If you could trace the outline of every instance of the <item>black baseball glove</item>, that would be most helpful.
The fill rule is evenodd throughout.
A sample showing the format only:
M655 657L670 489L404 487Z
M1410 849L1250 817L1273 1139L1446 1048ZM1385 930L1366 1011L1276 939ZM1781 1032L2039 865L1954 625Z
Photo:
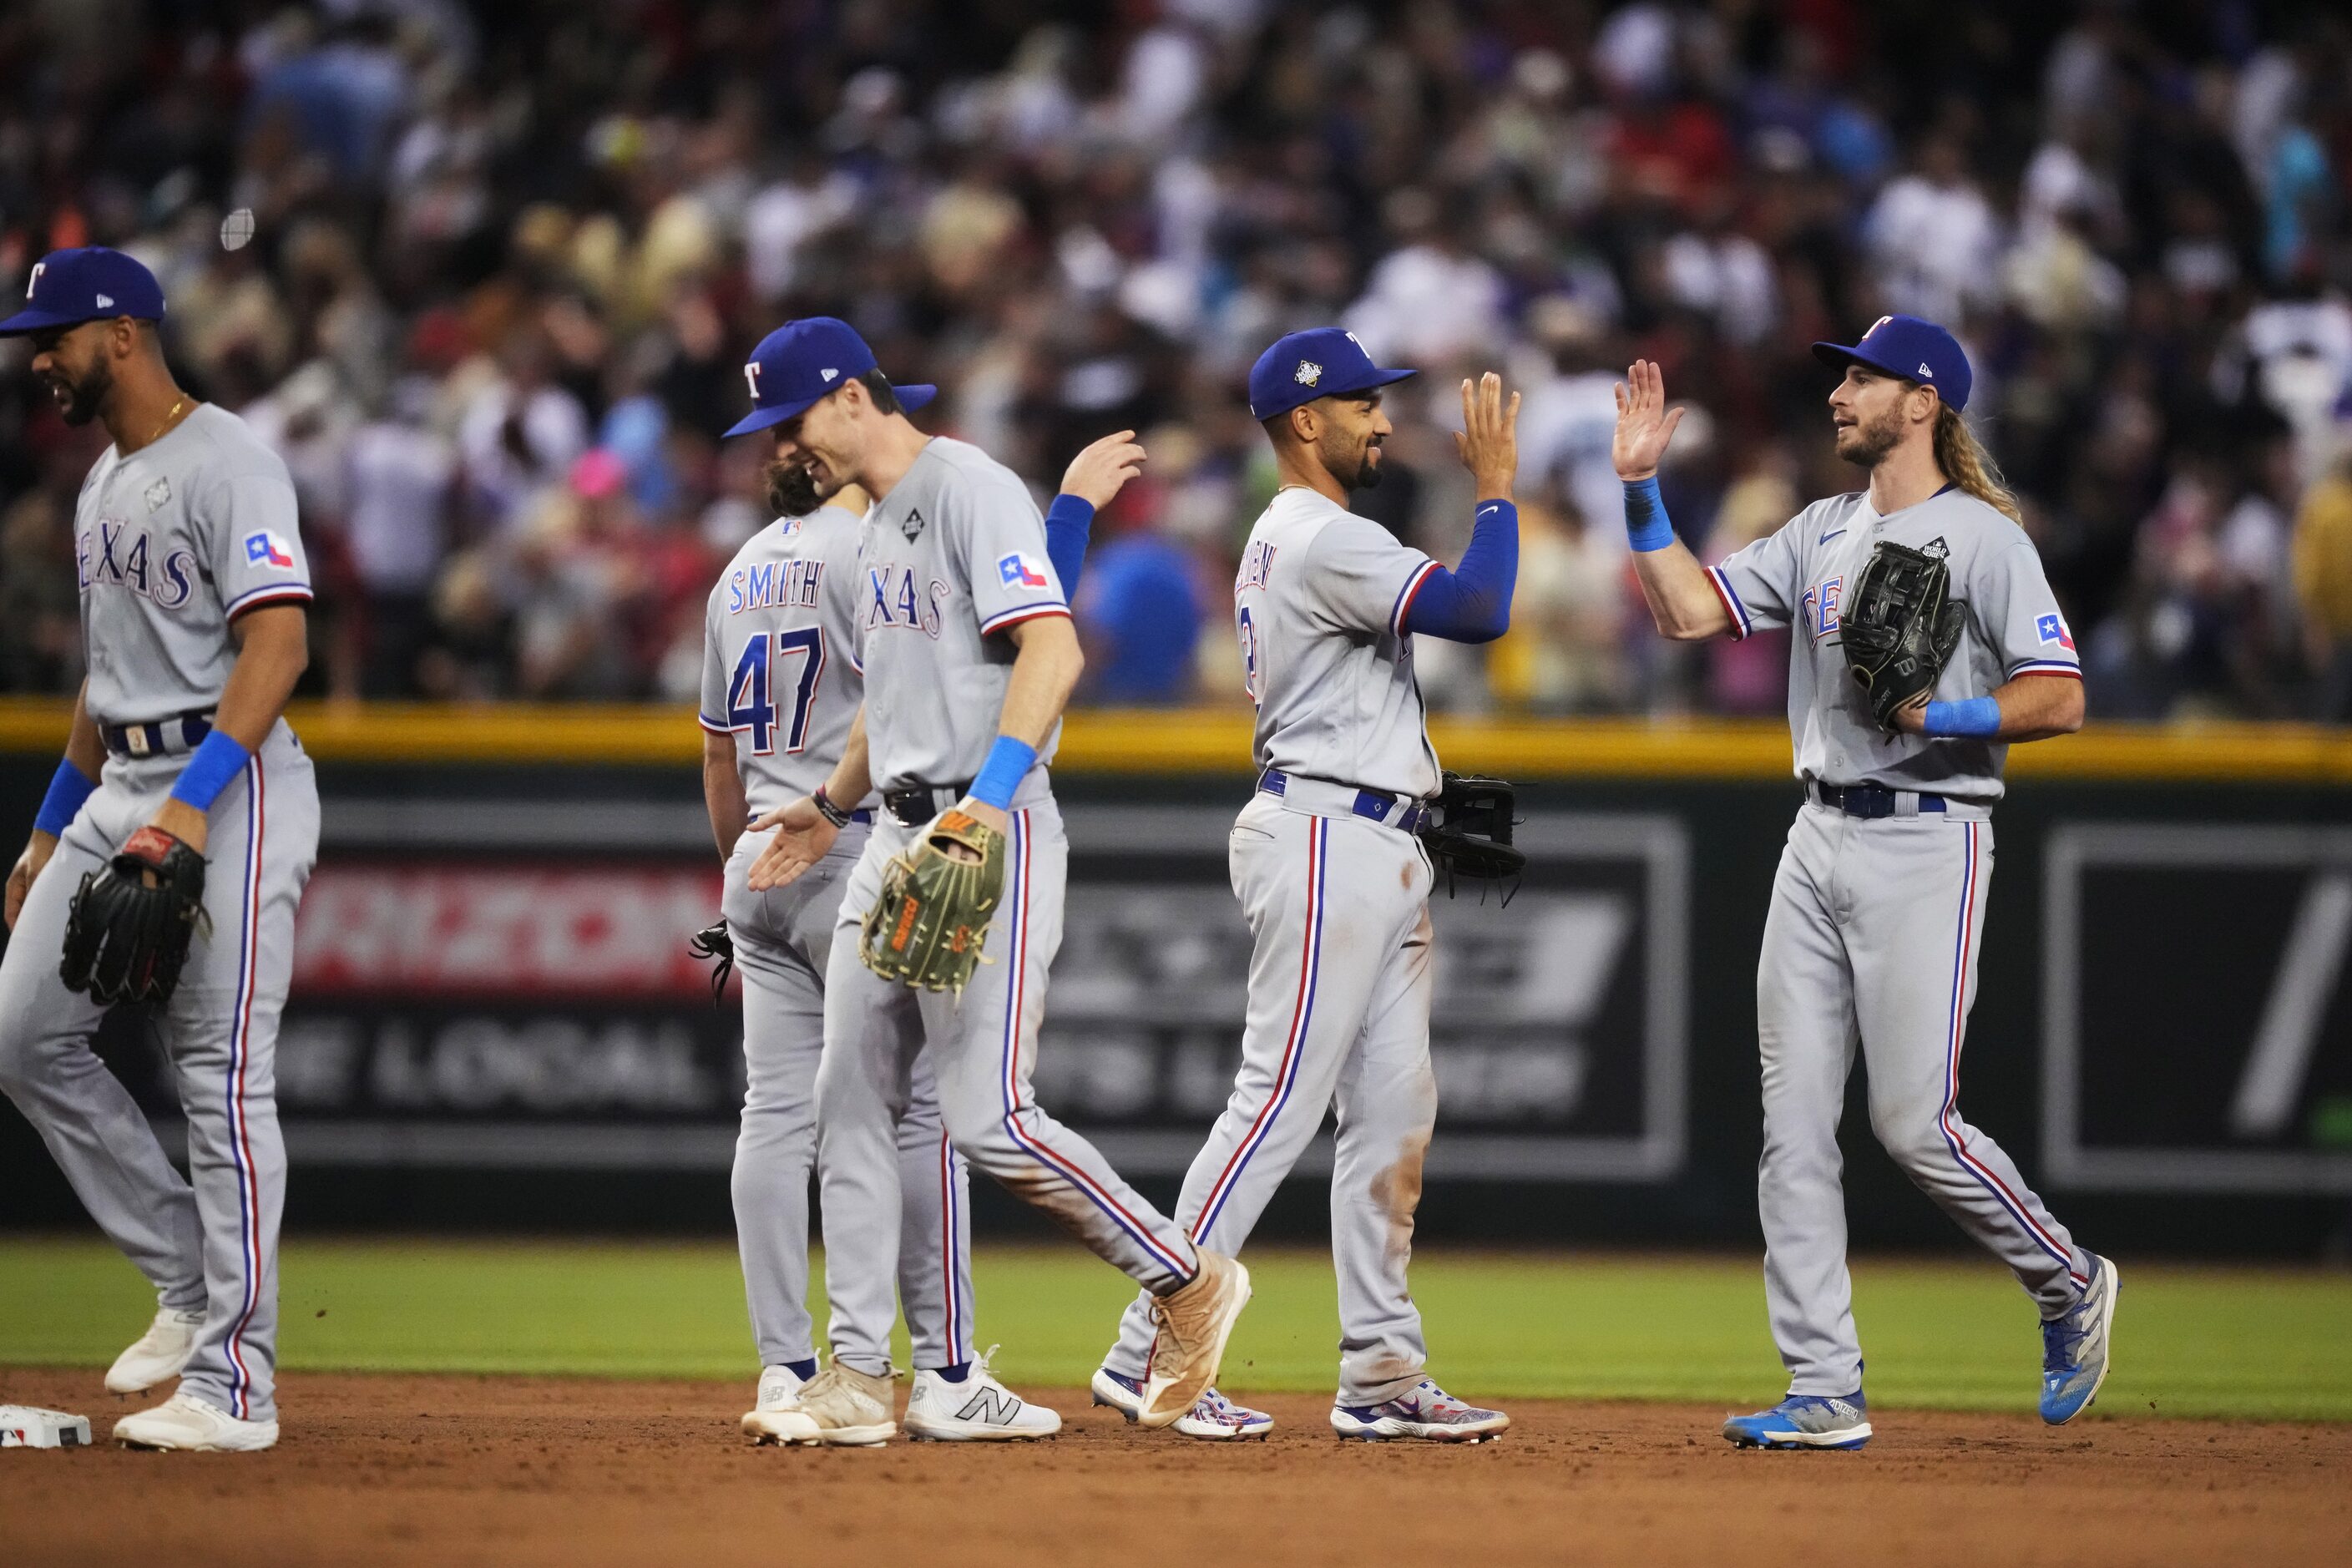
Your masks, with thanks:
M1949 567L1942 556L1881 540L1841 609L1840 636L1850 675L1866 695L1874 721L1888 733L1895 732L1895 712L1932 691L1960 639L1966 614L1966 603L1951 599Z
M1444 874L1449 896L1454 894L1456 877L1506 884L1501 896L1506 906L1516 891L1528 857L1511 845L1512 832L1516 823L1514 785L1504 779L1445 773L1442 776L1441 792L1418 834L1433 867Z
M85 874L71 901L59 971L65 984L103 1005L130 1000L162 1005L171 1000L194 934L204 923L205 859L187 844L154 826L137 830L103 868Z
M689 941L689 951L696 959L718 961L710 976L714 1006L723 1006L724 989L734 966L734 945L727 921L723 918L697 932Z

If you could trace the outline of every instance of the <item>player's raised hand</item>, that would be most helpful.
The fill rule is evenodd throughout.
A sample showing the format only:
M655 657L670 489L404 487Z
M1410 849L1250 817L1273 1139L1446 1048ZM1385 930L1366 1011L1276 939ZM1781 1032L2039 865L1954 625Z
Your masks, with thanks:
M1479 500L1510 499L1517 464L1516 425L1521 395L1514 391L1506 404L1498 374L1488 371L1475 383L1465 378L1461 384L1465 428L1455 433L1458 456L1465 468L1472 473Z
M1123 430L1101 438L1086 447L1070 463L1063 478L1059 491L1083 499L1098 510L1108 503L1140 469L1147 458L1146 449L1136 441L1134 430Z
M1621 479L1630 482L1654 477L1685 410L1666 407L1661 369L1653 362L1639 360L1629 367L1628 380L1614 386L1617 417L1612 444L1612 462Z
M753 892L764 891L791 883L829 852L840 831L823 816L811 797L802 797L750 823L746 832L773 831L772 837L754 860L749 871L748 885Z

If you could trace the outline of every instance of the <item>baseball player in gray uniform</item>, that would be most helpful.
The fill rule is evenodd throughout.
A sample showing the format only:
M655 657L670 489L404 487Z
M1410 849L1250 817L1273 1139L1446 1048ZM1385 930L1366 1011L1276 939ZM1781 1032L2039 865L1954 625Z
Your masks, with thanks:
M749 869L769 835L744 831L749 821L816 792L839 762L865 693L857 656L858 533L868 499L853 485L821 504L804 469L780 462L770 468L771 500L782 515L744 545L713 587L707 610L702 709L705 798L725 869L721 928L703 934L739 966L743 978L747 1091L730 1184L751 1325L763 1366L755 1407L742 1418L745 1434L763 1443L781 1439L774 1415L797 1405L799 1391L816 1372L808 1289L808 1181L816 1158L815 1077L823 1043L825 977L844 889L865 847L879 799L870 794L852 809L826 856L790 885L752 892ZM898 1123L900 1301L908 1320L917 1381L907 1417L909 1433L936 1439L983 1439L1043 1436L1058 1429L1058 1416L1013 1396L973 1353L967 1165L944 1135L928 1062L917 1059ZM1120 437L1092 445L1072 464L1063 488L1091 510L1114 497L1132 471ZM921 407L927 389L898 388L901 407Z
M1415 833L1442 782L1413 670L1413 634L1486 643L1506 630L1517 565L1515 394L1506 405L1497 376L1462 384L1465 427L1456 443L1477 488L1472 542L1454 572L1347 509L1349 492L1377 484L1390 424L1381 389L1413 373L1377 366L1351 333L1321 328L1284 336L1255 362L1249 395L1276 452L1282 486L1251 531L1234 587L1234 615L1255 721L1256 790L1229 835L1231 880L1254 938L1240 1068L1228 1103L1186 1175L1176 1215L1197 1245L1235 1253L1336 1101L1338 1122L1329 1208L1341 1326L1339 1386L1329 1423L1342 1438L1476 1441L1504 1430L1507 1415L1464 1404L1428 1378L1423 1325L1406 1279L1414 1218L1437 1103L1430 1054L1432 866ZM1131 1409L1153 1349L1148 1301L1129 1306L1093 1387L1098 1402ZM1186 1435L1211 1438L1263 1436L1271 1418L1215 1399L1176 1425Z
M832 849L848 803L878 789L884 808L847 882L826 973L824 1047L818 1075L819 1184L825 1224L833 1360L778 1422L789 1442L853 1445L884 1442L894 1431L888 1335L901 1210L894 1123L919 1055L932 1069L948 1132L957 1150L1158 1294L1164 1351L1147 1390L1143 1419L1162 1426L1188 1410L1208 1384L1249 1289L1240 1265L1201 1248L1131 1189L1089 1144L1044 1113L1029 1094L1048 967L1059 941L1067 847L1045 771L1082 659L1037 510L1019 479L972 447L918 431L862 339L844 322L812 317L770 334L747 370L757 408L737 429L773 428L778 460L803 470L822 498L855 483L874 498L861 529L857 654L868 698L832 776L817 791L752 824L771 835L747 879L755 893L791 883ZM934 818L953 806L1007 838L1006 881L984 940L989 959L960 994L920 992L878 977L859 960L859 929L891 859L917 847Z
M170 1400L117 1422L116 1439L154 1448L258 1450L276 1443L277 1245L286 1166L274 1103L273 1047L289 979L296 905L315 858L320 816L311 766L279 712L307 661L306 605L312 595L285 465L231 413L194 400L174 384L156 337L165 303L152 274L132 258L97 247L55 253L35 268L26 310L0 323L0 333L33 338L32 367L72 425L99 420L114 438L79 493L76 535L87 671L65 756L5 891L11 936L0 969L0 1086L39 1132L94 1219L158 1289L158 1316L106 1374L110 1390L129 1394L180 1375ZM105 1001L67 985L59 961L79 889L121 856L147 865L183 844L207 860L200 925L160 1021L186 1117L189 1178L176 1173L135 1102L89 1047Z
M2041 1309L2044 1343L2042 1418L2061 1425L2088 1405L2105 1376L2118 1279L2113 1263L2077 1246L1991 1139L1962 1120L1957 1102L1962 1034L1972 1002L2007 745L2074 731L2084 713L2077 650L2010 495L1961 417L1972 379L1966 354L1942 327L1901 315L1881 318L1856 345L1814 345L1843 376L1829 398L1839 455L1869 469L1867 490L1825 499L1710 571L1675 540L1659 500L1655 472L1681 413L1667 408L1657 366L1637 362L1620 388L1615 448L1640 581L1660 631L1680 640L1792 627L1789 714L1804 799L1781 858L1759 961L1758 998L1765 1138L1759 1184L1770 1325L1792 1383L1776 1408L1727 1422L1724 1436L1743 1447L1853 1448L1870 1437L1847 1267L1837 1127L1857 1042L1867 1058L1872 1125L1885 1150L1963 1229L2006 1262ZM1964 614L1958 643L1933 686L1881 729L1839 643L1853 584L1883 542L1943 559Z

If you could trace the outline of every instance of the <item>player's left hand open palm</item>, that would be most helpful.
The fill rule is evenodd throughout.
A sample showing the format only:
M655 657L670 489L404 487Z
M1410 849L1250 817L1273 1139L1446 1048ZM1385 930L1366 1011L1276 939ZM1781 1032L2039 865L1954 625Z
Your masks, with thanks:
M1099 510L1117 496L1128 482L1139 474L1147 456L1145 448L1136 441L1134 430L1124 430L1100 438L1084 448L1070 463L1060 484L1061 493L1077 496Z
M820 812L812 799L805 796L751 822L746 832L774 831L750 868L748 884L751 891L763 891L793 882L830 850L839 832Z
M1465 427L1454 435L1460 459L1473 476L1478 500L1510 499L1517 465L1516 423L1521 395L1513 391L1506 404L1499 374L1488 371L1475 383L1466 379L1461 384Z
M1654 363L1641 359L1628 368L1628 381L1613 387L1618 416L1612 441L1612 460L1620 479L1630 482L1654 477L1685 410L1666 406L1662 372Z

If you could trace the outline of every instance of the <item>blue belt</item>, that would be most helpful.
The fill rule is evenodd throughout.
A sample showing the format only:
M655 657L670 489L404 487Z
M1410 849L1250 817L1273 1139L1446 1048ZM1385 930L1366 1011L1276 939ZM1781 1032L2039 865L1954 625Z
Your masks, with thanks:
M194 751L212 731L211 714L193 711L160 721L129 725L100 725L100 731L105 748L114 755L139 758Z
M1428 817L1430 808L1423 803L1414 802L1392 824L1389 817L1401 797L1391 793L1340 784L1334 787L1357 789L1352 806L1353 815L1410 833L1417 832ZM1256 785L1258 791L1280 797L1286 795L1289 780L1284 773L1268 767L1261 773Z
M1840 786L1815 782L1809 787L1819 803L1858 818L1880 818L1896 815L1899 792L1888 786L1872 784ZM1921 812L1944 812L1947 808L1946 798L1938 795L1922 792L1917 794L1917 809Z

